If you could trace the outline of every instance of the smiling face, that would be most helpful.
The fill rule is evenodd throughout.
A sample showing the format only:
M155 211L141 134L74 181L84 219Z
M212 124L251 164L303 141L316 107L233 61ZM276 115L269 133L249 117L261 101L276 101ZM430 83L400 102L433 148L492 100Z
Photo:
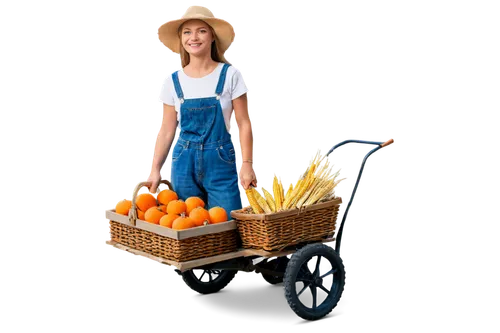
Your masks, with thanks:
M211 45L214 40L214 37L211 30L208 25L204 22L200 20L189 20L182 25L181 30L181 39L182 45L187 52L191 55L196 56L202 56L206 54L210 55L211 49Z

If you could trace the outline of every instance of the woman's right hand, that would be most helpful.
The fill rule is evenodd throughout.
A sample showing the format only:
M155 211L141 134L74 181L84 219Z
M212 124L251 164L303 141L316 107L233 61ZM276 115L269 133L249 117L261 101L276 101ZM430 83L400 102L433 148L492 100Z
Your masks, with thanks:
M152 171L148 179L147 178L147 182L151 182L151 186L148 187L150 192L151 193L155 194L159 185L161 178L160 172Z

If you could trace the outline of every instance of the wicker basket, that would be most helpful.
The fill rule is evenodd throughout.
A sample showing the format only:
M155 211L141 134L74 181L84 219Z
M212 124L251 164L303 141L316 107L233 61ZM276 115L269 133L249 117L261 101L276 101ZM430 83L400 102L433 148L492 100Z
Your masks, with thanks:
M268 214L252 214L250 206L239 210L232 211L231 215L236 221L243 248L247 248L262 249L268 251L281 250L291 245L321 240L333 237L341 198L337 197L329 201L311 205L296 209Z
M136 215L135 202L138 190L143 186L150 185L145 182L137 185L133 195L132 206L128 216L117 214L114 209L106 211L106 217L110 222L110 232L112 241L149 254L178 262L186 261L213 256L236 251L238 247L237 243L238 239L236 221L230 221L216 224L197 227L179 231L151 223L138 219ZM161 183L167 184L169 188L173 190L172 185L167 180L162 180Z

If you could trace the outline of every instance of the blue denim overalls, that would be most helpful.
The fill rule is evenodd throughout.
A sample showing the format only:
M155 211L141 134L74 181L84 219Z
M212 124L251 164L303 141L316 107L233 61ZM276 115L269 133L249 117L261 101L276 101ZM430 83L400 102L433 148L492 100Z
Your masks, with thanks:
M185 200L191 196L199 196L206 204L205 208L209 209L215 206L219 206L225 209L230 220L230 211L242 208L236 167L234 146L225 124L220 99L223 89L227 71L229 65L224 63L216 89L216 97L185 99L178 78L178 71L172 74L173 81L177 95L181 103L180 107L181 117L180 122L181 132L172 154L172 162L171 179L173 187L180 199Z

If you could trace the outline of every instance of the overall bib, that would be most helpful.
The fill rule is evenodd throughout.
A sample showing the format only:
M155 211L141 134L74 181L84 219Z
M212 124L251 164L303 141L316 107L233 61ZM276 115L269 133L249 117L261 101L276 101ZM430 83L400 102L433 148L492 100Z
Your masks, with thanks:
M219 206L225 209L230 220L230 211L243 208L239 192L234 147L226 127L220 99L223 89L227 71L229 64L224 64L219 78L214 97L185 99L178 78L178 71L172 74L173 81L177 95L181 103L180 108L181 115L180 124L181 131L177 142L173 150L172 159L171 179L173 187L180 199L185 200L191 196L199 196L206 204L205 208L209 209L215 206Z

